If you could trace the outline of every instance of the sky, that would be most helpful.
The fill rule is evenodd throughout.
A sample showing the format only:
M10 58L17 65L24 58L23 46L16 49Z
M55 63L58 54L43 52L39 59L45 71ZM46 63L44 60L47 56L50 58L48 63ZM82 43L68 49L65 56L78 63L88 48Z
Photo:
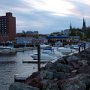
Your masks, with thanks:
M39 31L39 33L45 34L49 34L53 32L59 32L65 29L69 29L70 25L71 22L72 27L78 28L82 28L82 22L83 18L85 19L87 27L88 26L90 26L90 0L0 0L0 16L4 16L6 12L11 12L14 14L12 15L16 17L16 28L17 28L16 32L22 32L23 30L26 31Z

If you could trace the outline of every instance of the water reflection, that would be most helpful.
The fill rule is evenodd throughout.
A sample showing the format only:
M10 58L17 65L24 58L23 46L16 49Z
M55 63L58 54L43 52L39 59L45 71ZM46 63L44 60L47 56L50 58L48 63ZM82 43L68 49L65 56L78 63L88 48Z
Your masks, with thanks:
M31 59L30 54L33 52L31 51L27 51L23 52L19 52L15 55L11 56L13 55L4 56L0 56L0 90L8 90L9 85L13 82L14 82L14 75L17 74L27 73L31 75L33 73L31 72L37 71L37 64L34 64L22 63L22 60L27 59L25 60L30 60Z

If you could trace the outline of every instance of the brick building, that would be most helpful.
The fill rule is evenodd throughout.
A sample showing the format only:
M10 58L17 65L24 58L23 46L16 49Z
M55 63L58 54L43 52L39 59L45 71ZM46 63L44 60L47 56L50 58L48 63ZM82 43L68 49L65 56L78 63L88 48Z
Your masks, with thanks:
M7 16L0 16L0 42L4 43L8 41L14 41L15 40L16 30L16 18L12 16L12 13L11 12L7 12L6 15Z

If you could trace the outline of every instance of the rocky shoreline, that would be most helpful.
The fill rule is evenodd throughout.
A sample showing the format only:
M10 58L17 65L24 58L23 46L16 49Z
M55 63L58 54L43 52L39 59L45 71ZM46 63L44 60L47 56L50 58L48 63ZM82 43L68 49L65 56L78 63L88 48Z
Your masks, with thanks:
M90 48L87 49L79 53L71 55L72 56L66 56L59 59L55 62L53 63L51 62L47 63L45 67L41 68L41 71L40 72L36 72L32 74L29 78L26 79L25 84L23 84L23 88L21 87L22 85L22 83L15 83L11 85L10 86L9 90L90 90Z

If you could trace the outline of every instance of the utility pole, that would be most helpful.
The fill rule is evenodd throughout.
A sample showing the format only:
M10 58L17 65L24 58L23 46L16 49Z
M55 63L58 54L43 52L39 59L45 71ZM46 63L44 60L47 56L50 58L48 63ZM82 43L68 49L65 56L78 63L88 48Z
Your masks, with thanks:
M38 73L40 70L40 53L41 55L40 50L40 45L38 43L37 47L38 59Z

